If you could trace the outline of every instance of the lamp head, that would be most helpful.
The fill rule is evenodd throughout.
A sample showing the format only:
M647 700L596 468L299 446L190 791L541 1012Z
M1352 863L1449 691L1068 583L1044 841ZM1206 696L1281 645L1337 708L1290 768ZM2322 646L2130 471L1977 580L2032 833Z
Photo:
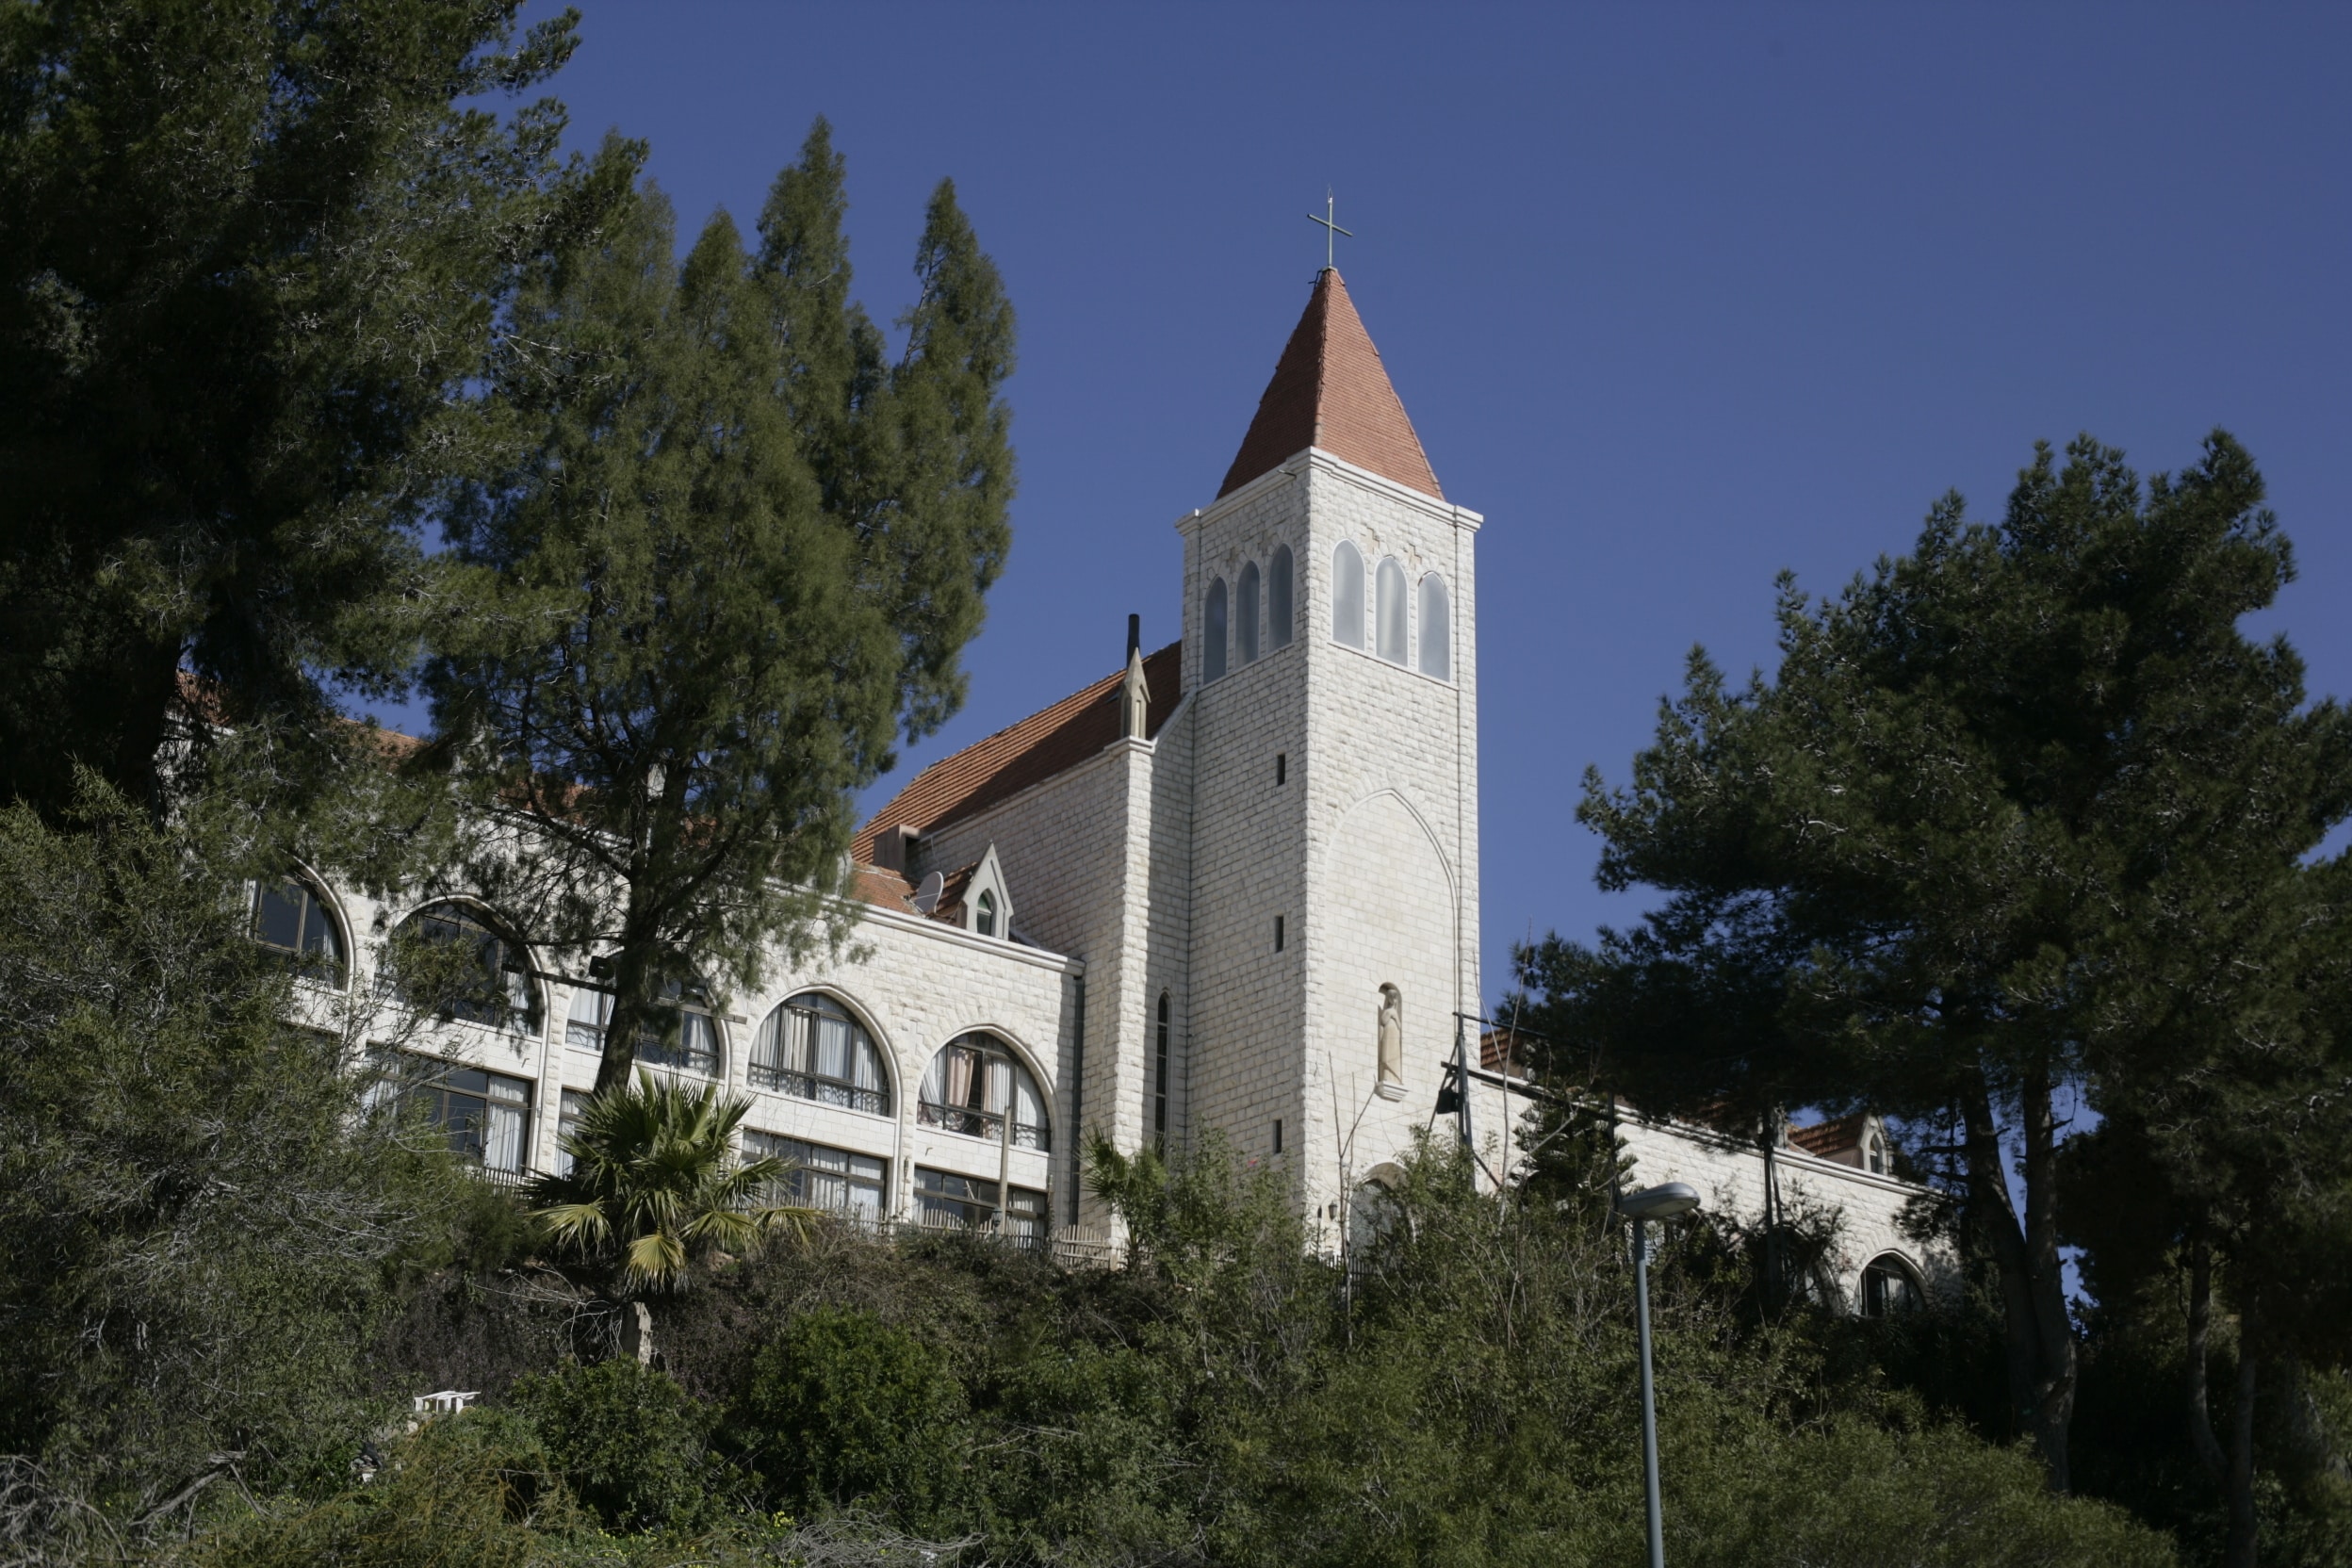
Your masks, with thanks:
M1625 1217L1640 1220L1664 1220L1679 1217L1700 1207L1700 1195L1694 1187L1686 1183L1671 1182L1625 1196L1616 1203L1617 1211Z

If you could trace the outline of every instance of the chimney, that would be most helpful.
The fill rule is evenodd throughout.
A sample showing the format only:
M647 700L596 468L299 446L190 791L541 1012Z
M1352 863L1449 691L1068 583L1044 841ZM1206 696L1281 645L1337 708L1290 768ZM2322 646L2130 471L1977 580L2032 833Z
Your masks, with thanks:
M903 823L883 828L874 838L874 863L879 868L896 871L903 874L911 874L918 834L915 828Z

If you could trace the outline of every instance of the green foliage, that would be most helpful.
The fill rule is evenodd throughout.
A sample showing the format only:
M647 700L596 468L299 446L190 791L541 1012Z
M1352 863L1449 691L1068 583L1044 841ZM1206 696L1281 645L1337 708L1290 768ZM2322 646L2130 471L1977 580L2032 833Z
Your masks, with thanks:
M864 1313L826 1310L797 1316L776 1341L760 1352L730 1423L731 1441L769 1483L778 1505L799 1513L865 1505L920 1526L948 1515L964 1495L964 1393L939 1355L903 1331Z
M423 1244L464 1190L445 1153L413 1153L384 1119L367 1118L338 1036L297 1024L290 977L247 939L237 886L205 841L152 826L143 813L94 784L67 829L53 829L22 805L0 814L0 1317L9 1350L0 1361L0 1451L35 1458L57 1484L122 1519L186 1505L230 1469L266 1484L302 1470L317 1451L351 1440L369 1422L361 1361L395 1261Z
M516 1409L528 1413L545 1442L551 1464L580 1501L609 1524L623 1528L685 1528L693 1526L713 1508L710 1483L715 1478L706 1444L710 1415L669 1377L629 1357L518 1380L508 1396Z
M192 710L227 715L234 728L188 733L198 765L178 771L278 807L325 792L360 738L333 722L329 680L377 695L407 677L433 570L420 536L437 475L480 439L476 402L464 395L527 268L564 237L592 225L606 193L557 163L561 106L542 100L505 121L475 105L545 81L574 47L569 12L514 37L518 0L366 0L323 7L289 0L101 0L0 8L0 792L64 811L75 763L98 770L142 806L159 805L158 743ZM236 765L205 774L200 754L217 745ZM206 678L189 703L182 668Z
M749 1105L743 1101L720 1098L716 1084L694 1087L640 1071L638 1084L609 1088L592 1099L564 1147L573 1163L568 1175L541 1177L534 1184L535 1217L551 1239L594 1260L615 1259L622 1289L631 1292L676 1290L688 1284L692 1261L716 1248L749 1250L779 1230L803 1230L813 1215L805 1208L767 1204L762 1194L783 1168L773 1157L738 1162L730 1142Z
M517 1568L551 1561L550 1542L578 1529L583 1522L531 1424L506 1412L479 1409L429 1420L417 1431L392 1444L373 1479L316 1505L269 1507L182 1549L159 1554L179 1568L303 1568L329 1562L351 1568L438 1568L459 1552L469 1568Z
M2245 450L2217 432L2193 469L2141 483L2115 451L2080 439L2062 468L2040 448L1997 527L1965 523L1957 496L1935 508L1914 549L1816 604L1784 580L1777 679L1733 690L1701 654L1624 791L1591 776L1579 817L1604 836L1603 883L1662 889L1661 907L1590 950L1553 939L1523 956L1522 980L1544 994L1537 1025L1611 1062L1610 1080L1644 1105L1760 1119L1781 1105L1863 1103L1950 1128L1975 1242L1995 1266L2003 1301L2012 1407L2063 1486L2077 1365L2060 1255L2059 1097L2071 1087L2124 1119L2146 1089L2233 1083L2199 1073L2220 1040L2262 1056L2296 1011L2300 860L2352 807L2352 724L2334 703L2306 703L2300 662L2283 642L2255 645L2239 629L2291 576L2291 556ZM2004 1131L2019 1144L2024 1206L2012 1205Z
M428 681L444 748L502 822L474 855L470 881L559 946L612 951L614 1001L598 1087L625 1081L641 1036L676 1028L663 988L724 972L748 984L777 948L797 952L845 918L832 903L853 826L854 794L890 763L895 737L936 727L961 700L960 656L1006 550L1012 460L999 388L1011 368L1011 315L996 273L943 183L927 213L905 354L886 364L878 333L849 300L841 163L821 122L770 200L756 257L722 212L678 261L669 204L650 186L634 191L592 237L531 277L488 381L503 445L451 502L447 526L471 590L452 602ZM613 144L598 164L624 172L631 155ZM521 849L503 827L518 812L531 830Z

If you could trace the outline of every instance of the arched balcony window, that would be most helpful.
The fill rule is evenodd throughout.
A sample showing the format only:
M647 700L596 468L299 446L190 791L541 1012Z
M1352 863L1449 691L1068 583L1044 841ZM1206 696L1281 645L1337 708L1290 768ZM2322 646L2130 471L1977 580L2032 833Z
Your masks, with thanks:
M1924 1288L1907 1262L1895 1253L1885 1253L1872 1260L1863 1272L1862 1306L1865 1316L1876 1317L1923 1310L1926 1304Z
M1007 1139L1015 1148L1051 1150L1050 1121L1044 1100L1033 1076L1002 1041L986 1033L972 1032L957 1037L937 1053L923 1082L918 1121L954 1133L991 1140Z
M754 1038L748 1072L752 1085L800 1098L885 1117L891 1113L892 1098L880 1053L863 1025L836 1000L821 993L808 992L788 999L770 1013Z
M1365 604L1364 568L1362 556L1351 543L1343 541L1335 547L1332 557L1332 638L1340 644L1356 648L1364 647Z
M392 981L396 992L411 1004L448 1016L494 1026L535 1032L539 1025L539 996L526 951L473 906L444 901L411 915L394 933L390 969L410 972Z
M1442 679L1450 679L1450 631L1448 597L1444 580L1435 572L1424 576L1419 586L1419 668L1421 673Z
M1254 662L1259 655L1259 621L1261 588L1261 575L1257 564L1253 562L1246 564L1239 577L1236 610L1236 639L1240 663L1246 665Z
M1227 624L1228 620L1227 585L1219 576L1212 583L1205 601L1203 663L1204 680L1212 681L1221 678L1227 671Z
M1406 579L1401 565L1392 557L1381 560L1377 576L1377 654L1381 660L1399 664L1407 662L1407 606Z
M339 985L345 972L346 953L339 928L319 894L305 881L288 877L258 882L253 888L250 934L254 940L308 977Z
M1276 649L1288 645L1294 638L1294 580L1293 555L1289 546L1277 547L1271 559L1267 585L1267 615L1268 647Z

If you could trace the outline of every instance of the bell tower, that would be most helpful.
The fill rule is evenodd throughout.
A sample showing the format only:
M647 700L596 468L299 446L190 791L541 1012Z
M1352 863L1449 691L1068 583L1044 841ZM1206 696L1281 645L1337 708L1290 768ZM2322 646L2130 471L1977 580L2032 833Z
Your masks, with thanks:
M1324 1214L1404 1149L1429 1117L1460 1015L1479 1012L1474 544L1482 518L1447 501L1337 270L1322 270L1215 502L1177 522L1184 543L1184 678L1191 769L1185 1093L1190 1128L1221 1130L1245 1160L1279 1163L1305 1208Z

